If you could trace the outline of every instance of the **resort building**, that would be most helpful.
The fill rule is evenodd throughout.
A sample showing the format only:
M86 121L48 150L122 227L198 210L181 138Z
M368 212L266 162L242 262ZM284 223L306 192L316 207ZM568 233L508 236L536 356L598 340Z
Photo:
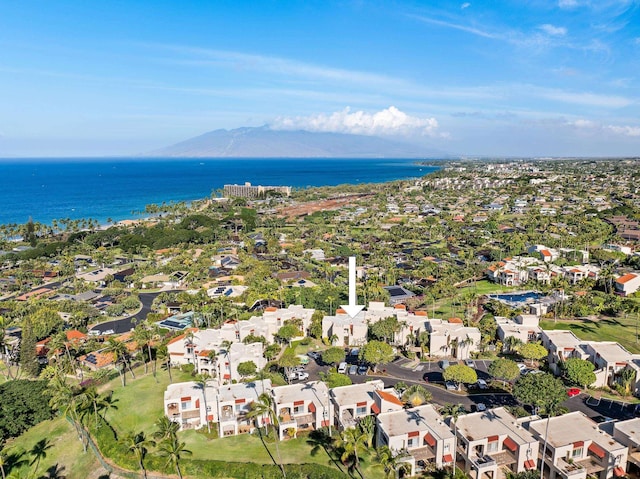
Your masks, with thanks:
M377 448L386 445L395 453L405 450L410 456L405 459L411 466L410 476L416 475L416 464L432 462L438 469L454 463L455 438L450 428L432 405L424 405L418 407L390 412L380 413L377 417Z
M503 407L461 416L457 419L455 426L458 443L459 459L464 462L464 471L474 479L479 479L489 477L496 479L500 470L505 467L515 474L529 470L536 469L537 465L539 443L537 439L523 427L521 423Z
M481 335L478 328L464 326L461 320L452 317L448 322L440 319L431 319L426 323L430 336L430 346L429 344L430 355L436 357L452 357L456 359L466 359L470 358L472 353L478 351Z
M252 402L259 401L260 395L264 393L271 395L272 388L270 379L264 379L264 380L220 386L216 391L215 401L213 404L217 413L217 419L219 430L219 437L223 437L253 432L257 424L261 427L268 424L268 415L256 418L247 418L247 414L250 410ZM209 408L212 403L208 403Z
M255 186L249 182L245 182L243 185L232 184L224 185L223 190L224 197L260 198L265 196L270 192L275 192L286 196L290 196L292 188L288 186L263 186L259 185Z
M635 418L624 421L618 421L613 424L613 438L628 448L627 466L628 472L637 477L640 472L640 418Z
M497 328L497 334L499 339L504 343L508 337L515 337L522 343L535 342L540 340L541 336L542 330L539 326L539 316L522 314L513 318L499 317L495 317Z
M354 384L346 386L337 387L330 389L330 395L335 415L335 421L333 421L339 428L344 429L355 427L360 418L374 414L374 407L376 403L375 396L375 392L384 389L384 382L381 380L374 380L361 384Z
M328 389L325 383L320 381L301 383L273 388L272 392L274 399L277 414L280 419L278 432L280 439L296 437L298 431L318 429L329 425L332 417L332 406Z
M528 429L543 445L546 439L546 451L542 452L542 456L544 463L544 477L555 479L559 476L564 479L585 479L589 477L596 477L600 479L606 479L625 476L628 452L628 448L598 427L598 425L581 412L577 411L559 416L533 421L528 424Z

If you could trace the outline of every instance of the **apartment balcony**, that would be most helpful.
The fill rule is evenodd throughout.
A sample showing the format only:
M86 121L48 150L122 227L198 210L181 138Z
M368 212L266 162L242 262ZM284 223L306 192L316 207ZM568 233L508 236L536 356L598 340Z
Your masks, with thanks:
M489 455L484 455L472 459L472 463L474 468L475 468L480 472L482 472L486 469L496 469L498 465L497 461Z
M355 427L357 423L355 418L353 415L351 410L345 410L342 414L339 419L340 424L343 429L347 429L350 428Z
M517 461L516 456L511 452L507 450L503 450L495 452L489 453L487 454L495 460L498 466L501 466L515 464Z
M556 463L556 467L561 475L566 478L577 479L586 478L587 471L580 463L576 462L569 462L563 458L559 458Z

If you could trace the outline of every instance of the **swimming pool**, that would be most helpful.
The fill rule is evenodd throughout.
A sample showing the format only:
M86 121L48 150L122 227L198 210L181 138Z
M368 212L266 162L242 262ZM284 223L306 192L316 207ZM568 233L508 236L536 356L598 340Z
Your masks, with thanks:
M505 294L496 294L487 296L491 299L496 299L503 302L507 303L516 304L522 304L536 301L542 297L542 294L532 291L517 293Z

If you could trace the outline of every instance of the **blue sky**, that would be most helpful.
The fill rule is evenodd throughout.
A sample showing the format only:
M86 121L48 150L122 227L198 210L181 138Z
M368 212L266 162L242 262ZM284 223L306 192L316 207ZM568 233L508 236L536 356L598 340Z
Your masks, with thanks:
M640 0L416 1L163 1L133 1L86 2L26 0L22 2L0 2L0 156L122 155L155 149L215 129L260 126L396 136L461 155L577 156L640 155Z

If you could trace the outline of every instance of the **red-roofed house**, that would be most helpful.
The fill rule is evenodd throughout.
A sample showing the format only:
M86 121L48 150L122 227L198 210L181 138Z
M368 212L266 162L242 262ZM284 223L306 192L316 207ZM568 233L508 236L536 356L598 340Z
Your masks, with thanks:
M627 273L616 280L614 284L615 293L621 296L627 296L634 293L640 289L640 274L636 273Z

